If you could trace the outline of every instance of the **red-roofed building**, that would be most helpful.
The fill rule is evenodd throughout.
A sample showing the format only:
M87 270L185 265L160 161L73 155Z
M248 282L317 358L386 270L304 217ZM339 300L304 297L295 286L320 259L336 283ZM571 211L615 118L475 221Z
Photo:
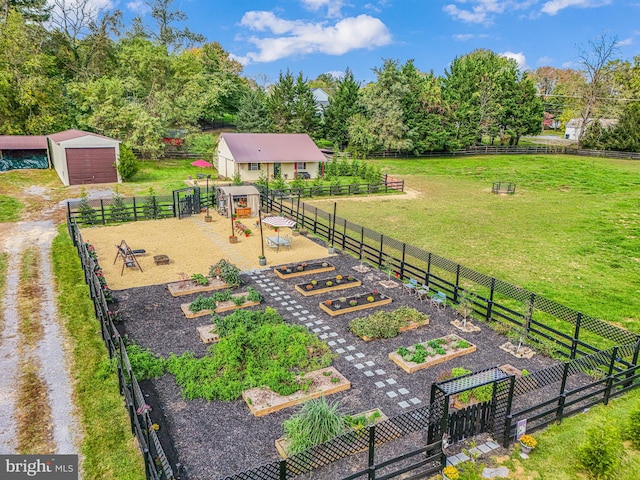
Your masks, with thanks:
M0 136L0 171L5 171L17 169L44 169L48 168L50 164L47 146L47 140L45 136L16 136L9 135L5 136Z
M108 183L115 183L121 181L117 168L120 141L98 134L73 129L45 136L0 136L0 171L4 171L16 169L46 169L53 165L64 185Z
M244 133L229 133L225 132L220 135L215 162L219 175L228 178L233 178L238 172L243 181L256 181L262 176L269 178L279 175L286 179L292 179L300 176L306 178L315 178L318 174L320 167L327 159L310 137L306 134Z

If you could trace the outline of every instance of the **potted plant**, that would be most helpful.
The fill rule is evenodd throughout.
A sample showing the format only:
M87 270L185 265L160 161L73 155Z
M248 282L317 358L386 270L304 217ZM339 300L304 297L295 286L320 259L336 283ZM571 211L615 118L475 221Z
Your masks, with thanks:
M300 232L298 228L293 228L292 231L292 235L295 236L299 236Z
M521 448L522 452L527 454L531 452L531 450L537 446L537 442L534 437L528 434L525 434L520 437L519 442L520 440Z
M460 476L459 472L455 466L449 465L444 468L442 473L443 477L444 480L457 480L461 477Z
M238 243L238 237L234 235L230 235L229 238L229 243L234 244Z
M244 232L245 236L248 237L250 237L248 236L252 233L250 229L245 229Z
M205 222L212 222L212 217L209 212L209 207L207 207L205 211L206 211L205 216L204 215Z
M259 255L259 265L264 266L266 265L266 257L263 255Z
M335 254L335 247L332 245L331 244L328 248L328 254Z

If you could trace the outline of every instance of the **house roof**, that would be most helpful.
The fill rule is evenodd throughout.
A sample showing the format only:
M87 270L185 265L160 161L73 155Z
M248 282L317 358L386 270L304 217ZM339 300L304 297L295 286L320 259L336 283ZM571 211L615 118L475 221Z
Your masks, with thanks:
M47 150L47 141L45 136L0 136L0 150Z
M220 134L231 152L236 163L282 163L305 162L326 162L326 158L310 137L306 134L239 133L225 133Z
M101 135L90 132L83 131L81 130L72 129L68 130L49 135L48 137L52 140L58 143L61 142L74 139L79 138L86 136L92 136L112 140L111 138Z

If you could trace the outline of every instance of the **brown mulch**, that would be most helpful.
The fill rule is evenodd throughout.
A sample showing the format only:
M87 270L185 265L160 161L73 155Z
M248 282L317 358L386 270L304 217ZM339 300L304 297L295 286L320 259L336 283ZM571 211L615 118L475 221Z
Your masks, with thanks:
M360 362L371 361L376 364L373 368L386 370L384 376L367 377L355 365L359 361L348 361L343 353L332 363L351 383L351 389L331 395L331 401L338 400L344 413L355 413L379 407L389 418L429 404L431 387L441 373L454 367L464 367L475 371L508 363L520 369L537 370L557 363L539 354L529 360L515 358L497 347L506 340L481 322L475 323L482 328L480 332L461 333L449 324L454 315L451 308L437 310L397 288L387 289L379 284L388 277L375 268L364 274L352 270L360 262L344 254L326 259L336 266L336 274L351 274L362 280L362 286L354 288L354 293L365 292L375 288L394 299L394 303L379 308L391 310L403 305L411 306L431 315L430 325L403 333L396 338L365 342L348 331L348 321L368 313L359 311L332 318L317 306L324 298L302 296L293 289L294 284L304 282L305 277L286 280L278 278L271 269L255 275L243 275L243 280L264 295L265 301L261 308L268 306L276 308L289 323L303 324L294 313L304 309L312 314L340 338L364 355ZM217 479L279 460L274 441L282 435L282 422L298 409L292 407L261 417L254 417L242 398L231 402L183 399L172 376L168 374L145 384L144 392L153 408L151 415L161 426L162 439L173 465L180 464L181 479ZM117 307L124 318L117 328L141 345L162 356L190 351L197 357L205 355L209 346L200 341L196 327L207 323L206 319L185 319L179 306L190 297L173 298L162 284L116 291ZM388 360L388 354L398 348L449 334L456 333L477 346L477 351L435 367L408 374ZM315 473L320 478L329 480L343 478L348 472L366 468L366 455L358 455L338 462ZM418 447L424 440L420 435L400 438L376 449L378 458L393 458ZM533 392L531 398L517 397L514 410L520 410L557 394L557 387ZM289 310L273 297L258 280L271 282L302 307ZM422 403L404 410L398 404L399 398L391 398L385 392L405 387L410 392L405 398L417 397ZM374 383L382 379L392 379L398 383L389 388L378 388ZM334 292L330 299L340 295Z

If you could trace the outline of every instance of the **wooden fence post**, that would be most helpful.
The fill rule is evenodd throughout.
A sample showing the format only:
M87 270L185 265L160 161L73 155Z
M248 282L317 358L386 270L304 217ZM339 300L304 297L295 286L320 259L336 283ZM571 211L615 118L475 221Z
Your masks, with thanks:
M375 434L376 426L372 424L369 428L368 463L368 480L375 480Z
M100 199L101 216L103 225L105 225L106 224L104 207L104 203L103 199Z
M405 258L406 254L406 243L403 242L402 253L402 257L400 267L400 278L403 279L404 277Z
M492 310L494 301L495 283L495 279L493 276L491 279L490 294L489 298L487 302L486 320L488 323L491 319L492 315Z
M570 362L565 362L563 370L563 375L560 388L560 393L558 402L558 406L556 412L556 420L559 424L562 421L564 412L564 407L566 399L566 394L565 392L566 388L566 384L568 376L568 373Z
M616 359L617 359L619 346L615 346L612 351L612 353L608 372L607 385L605 391L605 395L603 400L603 404L606 405L608 404L611 393L612 386L613 380L613 372Z
M453 299L454 303L458 303L458 297L459 285L460 273L461 265L457 263L456 272L456 278L454 290L454 294Z

